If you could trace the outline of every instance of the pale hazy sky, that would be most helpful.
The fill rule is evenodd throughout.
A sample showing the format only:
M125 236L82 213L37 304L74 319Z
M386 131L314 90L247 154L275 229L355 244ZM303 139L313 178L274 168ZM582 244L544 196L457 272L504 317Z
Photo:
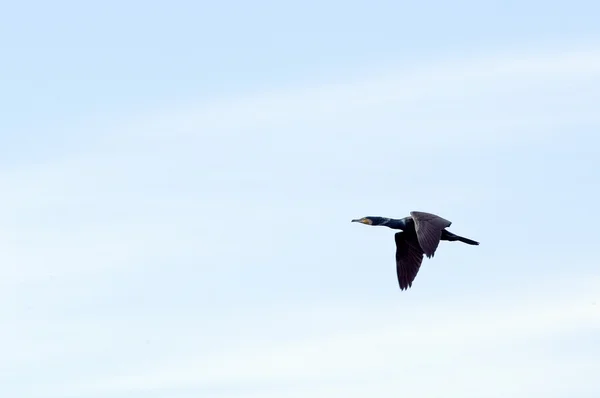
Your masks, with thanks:
M592 2L438 2L423 2L188 2L14 2L3 6L0 18L0 185L0 396L15 398L260 398L299 397L598 398L600 392L600 262L598 258L600 213L600 4ZM368 215L403 217L413 210L431 211L453 221L451 231L482 242L477 247L443 241L434 259L425 261L411 290L401 292L396 281L393 231L349 223L351 219Z

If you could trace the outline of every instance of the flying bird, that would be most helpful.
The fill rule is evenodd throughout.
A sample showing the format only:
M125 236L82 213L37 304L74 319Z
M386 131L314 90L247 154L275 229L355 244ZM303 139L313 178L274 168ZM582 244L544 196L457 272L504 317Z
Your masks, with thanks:
M400 219L372 216L352 220L351 221L373 226L382 226L401 231L395 234L396 253L395 257L398 281L401 290L405 290L411 287L423 261L423 254L432 259L441 240L452 241L459 241L471 245L479 245L479 242L454 234L446 229L453 223L434 214L417 211L411 211L410 216Z

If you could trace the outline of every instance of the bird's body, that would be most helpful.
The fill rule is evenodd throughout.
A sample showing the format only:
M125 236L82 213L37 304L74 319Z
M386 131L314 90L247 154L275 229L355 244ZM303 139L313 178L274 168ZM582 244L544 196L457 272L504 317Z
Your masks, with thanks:
M408 217L397 219L382 217L365 217L351 221L374 226L383 226L400 231L395 234L396 252L396 264L398 281L401 291L411 287L423 260L423 254L429 258L434 256L440 241L459 241L471 245L480 245L476 241L454 234L446 229L453 223L434 214L416 211L412 211Z

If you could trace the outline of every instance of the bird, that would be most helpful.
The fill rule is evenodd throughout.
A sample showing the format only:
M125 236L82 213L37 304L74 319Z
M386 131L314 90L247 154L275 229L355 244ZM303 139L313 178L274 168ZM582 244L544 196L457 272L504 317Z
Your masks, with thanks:
M401 232L395 233L396 252L395 256L397 276L400 289L404 291L411 287L423 261L424 255L428 258L432 258L437 250L440 241L459 241L471 245L479 245L479 242L455 234L447 230L453 222L434 214L420 211L411 211L409 216L399 219L376 216L369 216L355 219L351 221L373 226L384 226Z

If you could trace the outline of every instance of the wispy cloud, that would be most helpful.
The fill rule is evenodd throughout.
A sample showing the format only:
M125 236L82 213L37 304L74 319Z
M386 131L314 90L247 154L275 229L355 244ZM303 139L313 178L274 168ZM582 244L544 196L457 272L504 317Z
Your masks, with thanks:
M518 298L494 305L469 302L449 313L446 306L430 302L413 308L401 303L388 303L385 308L348 307L316 309L316 315L294 312L295 324L309 325L335 323L339 326L334 333L283 343L265 327L264 332L271 341L247 341L221 352L204 355L200 352L189 355L196 358L159 361L156 368L141 373L101 380L75 390L100 395L121 392L135 392L166 391L184 388L196 388L200 391L229 385L266 386L341 383L349 387L342 392L359 397L353 389L367 380L378 383L382 392L402 389L404 393L438 397L444 386L430 381L431 374L450 373L463 388L483 391L489 382L500 386L507 378L520 380L520 393L553 393L546 386L545 372L563 371L569 369L567 364L558 368L556 362L543 353L544 343L537 342L567 336L582 329L600 328L600 309L592 303L600 286L600 278L582 283L586 288L567 301L540 289L531 292L533 300L523 303ZM469 367L469 375L453 368L455 363L465 361L471 365L488 362L488 356L495 357L494 364L478 369ZM534 377L522 378L521 372L529 367L537 369ZM317 396L327 396L327 387L314 390ZM520 351L518 364L513 362L511 351ZM590 361L585 367L588 374L594 369ZM272 318L274 326L281 322ZM473 377L478 371L482 379ZM447 383L453 378L447 375Z
M196 105L189 109L178 109L174 112L148 118L141 129L138 124L132 129L137 137L148 138L155 134L170 139L182 134L206 137L220 136L225 132L239 136L256 128L290 127L298 123L316 122L328 127L334 122L336 126L355 126L357 122L370 122L382 114L388 118L390 109L402 117L408 116L410 121L428 122L427 117L442 111L444 116L455 115L464 124L467 115L479 123L494 110L486 107L490 100L501 100L507 111L518 112L531 95L536 97L536 103L531 103L523 116L545 104L553 103L552 98L536 96L548 89L548 94L574 88L575 84L584 84L600 76L600 53L595 45L587 49L544 52L529 52L486 55L405 66L378 72L377 76L365 76L359 80L340 82L309 87L290 88L237 99L227 99ZM426 124L423 129L438 137L440 124L433 125L435 132ZM452 100L468 103L472 108L467 109L457 104L452 104ZM473 112L481 109L487 112L483 116ZM285 135L285 131L273 132L274 136ZM529 117L539 122L539 113ZM323 131L327 137L333 134ZM370 131L377 137L378 131ZM483 106L478 100L484 100Z

